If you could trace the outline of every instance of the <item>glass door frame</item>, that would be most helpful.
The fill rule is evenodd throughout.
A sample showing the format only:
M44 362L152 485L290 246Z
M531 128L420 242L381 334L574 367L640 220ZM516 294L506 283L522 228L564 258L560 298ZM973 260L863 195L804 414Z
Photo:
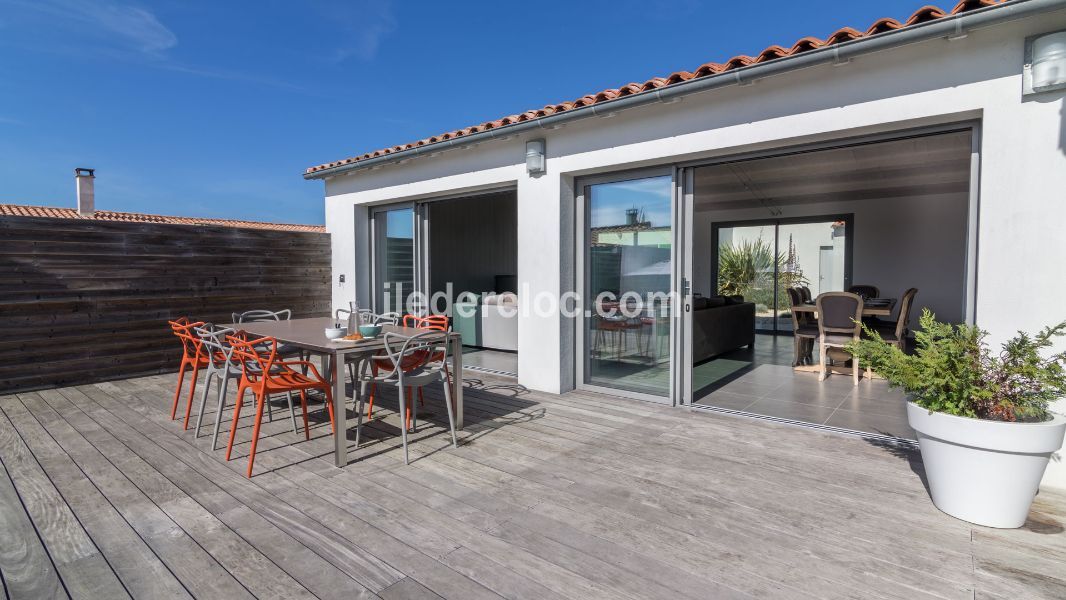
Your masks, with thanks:
M385 308L391 310L395 306L383 307L378 306L379 266L378 232L382 224L379 220L389 212L400 210L412 210L412 268L414 289L407 292L408 294L425 289L428 278L428 223L425 217L427 211L416 202L401 202L370 207L368 222L369 227L371 308L375 313L389 312Z
M776 257L780 250L779 230L782 225L805 224L833 221L843 221L845 225L844 268L843 286L845 291L852 285L854 230L854 213L841 213L839 214L817 215L799 217L777 218L713 222L711 229L711 289L716 292L718 288L719 232L722 228L774 226L774 252ZM773 335L791 335L793 332L779 329L779 313L776 307L780 291L778 287L778 271L775 263L774 284L774 297L775 301L772 330L755 329L757 333Z
M679 170L673 165L616 172L593 176L580 177L575 180L575 228L575 282L581 305L578 316L574 319L575 375L574 385L577 389L597 392L609 395L671 405L677 405L679 382L679 363L675 354L681 329L680 310L673 308L670 318L670 346L672 354L669 361L669 389L665 396L610 387L587 382L590 341L588 324L592 314L587 309L591 285L590 276L590 249L588 245L588 227L591 220L588 189L593 185L604 184L667 176L671 177L671 223L672 233L670 290L676 294L680 294L680 280L678 268L681 251L678 241L678 218L683 209L681 203Z

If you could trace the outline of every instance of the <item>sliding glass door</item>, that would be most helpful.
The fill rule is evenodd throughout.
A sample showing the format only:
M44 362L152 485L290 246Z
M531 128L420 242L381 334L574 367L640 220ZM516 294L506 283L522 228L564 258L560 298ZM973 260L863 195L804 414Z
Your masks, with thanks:
M641 396L658 397L669 402L671 390L672 321L673 311L671 296L674 284L674 222L673 176L667 171L661 175L594 183L583 186L584 213L582 238L584 259L583 290L584 316L580 333L583 341L580 373L583 385L627 391Z
M719 295L742 296L756 305L756 331L768 333L791 332L792 325L788 287L809 287L812 299L822 292L844 290L850 283L849 236L851 215L715 224L713 231L715 289Z
M390 312L404 312L406 298L415 290L416 272L416 255L415 235L416 229L415 208L411 205L396 207L386 207L372 212L374 268L374 310L379 313Z

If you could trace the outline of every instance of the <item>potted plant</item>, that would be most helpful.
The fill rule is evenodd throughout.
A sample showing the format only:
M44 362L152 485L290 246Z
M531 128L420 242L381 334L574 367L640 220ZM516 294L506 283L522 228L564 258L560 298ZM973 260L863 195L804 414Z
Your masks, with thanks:
M868 338L852 344L847 350L863 364L868 364L892 385L908 393L907 419L917 435L932 501L941 511L966 521L999 529L1023 526L1051 455L1062 447L1066 426L1066 418L1048 411L1049 403L1066 395L1066 352L1049 354L1055 337L1066 335L1066 321L1032 335L1021 332L1003 345L999 354L992 353L985 340L987 333L974 326L939 323L927 308L920 317L920 330L915 332L916 352L910 355L882 340L876 331L864 326Z

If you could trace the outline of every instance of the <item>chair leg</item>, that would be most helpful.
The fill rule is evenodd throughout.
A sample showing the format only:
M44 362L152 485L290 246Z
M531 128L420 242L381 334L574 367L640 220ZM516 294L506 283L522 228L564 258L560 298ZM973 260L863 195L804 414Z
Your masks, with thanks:
M233 416L231 423L231 429L226 454L226 460L229 461L231 457L232 448L234 441L237 426L243 401L243 396L247 386L239 386L236 399Z
M187 404L183 428L187 431L190 418L192 403L194 398L198 375L199 365L194 363L191 379L191 382Z
M369 391L367 415L367 419L369 422L372 418L372 414L376 390L376 383L371 383L369 387ZM376 377L378 374L378 369L376 365L371 362L371 368L372 376Z
M406 424L401 427L401 433L405 465L409 465L409 459L407 441L408 433ZM404 386L397 386L399 401L400 416L407 414L406 400L404 390Z
M424 399L422 386L418 388L419 406L424 406Z
M205 378L204 390L203 389L195 427L194 438L198 438L202 424L203 415L205 411L207 398L213 375L213 371L209 370Z
M819 342L820 363L819 378L820 382L825 380L827 373L827 364L828 358L824 341L824 337L820 337Z
M250 449L249 460L247 472L247 477L250 478L252 474L257 445L261 424L264 407L268 399L266 393L259 399L257 408Z
M290 411L290 415L292 423L294 433L298 433L298 428L297 424L292 393L291 391L286 393L288 403ZM306 426L306 417L305 419L305 428ZM304 411L306 414L306 407Z
M799 365L802 361L801 344L803 343L803 339L797 336L794 336L794 358L792 366L794 367Z
M270 403L270 398L268 394L265 399L266 405L267 421L272 423L272 407Z
M307 410L306 394L306 390L300 390L300 399L302 407L303 414L303 418L305 433L305 439L309 440L309 424Z
M215 375L214 371L209 370L205 378L204 387L204 394L200 396L200 407L199 412L196 413L196 432L193 436L194 439L199 437L199 431L200 425L204 423L204 412L207 408L207 392L211 387L211 380Z
M413 432L417 431L417 409L414 404L414 396L413 391L411 394L410 407L407 409L411 416L411 431ZM418 389L420 397L422 389L420 386Z
M355 440L355 449L358 450L360 441L361 430L363 418L363 405L365 404L366 392L366 385L364 381L362 388L358 398L356 410L357 424Z
M181 391L185 374L187 368L187 364L184 360L180 366L177 386L175 390L171 414L171 420L175 419Z
M445 381L444 386L445 402L449 425L453 444L453 448L457 448L457 439L455 427L455 423L450 388L447 381Z
M221 419L228 382L229 378L224 376L222 380L218 395L216 414L211 446L212 451L216 450L217 439L220 429Z
M453 386L453 383L452 379L447 362L446 362L443 368L445 375L446 379L446 383L453 395L455 394L455 390Z
M405 428L409 430L411 426L411 407L407 407L403 414L405 415ZM412 403L413 405L413 396L412 389L409 385L406 389L407 389L407 395L411 397Z
M327 412L329 417L332 434L336 434L334 406L331 386L327 385L324 389L325 395Z

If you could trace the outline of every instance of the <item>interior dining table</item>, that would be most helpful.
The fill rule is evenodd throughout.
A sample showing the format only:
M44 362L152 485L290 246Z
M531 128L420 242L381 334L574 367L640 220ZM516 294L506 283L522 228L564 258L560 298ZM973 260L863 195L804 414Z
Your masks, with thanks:
M864 303L862 312L862 316L866 317L881 316L890 316L897 302L896 298L880 298L876 299L872 299ZM808 313L817 315L817 308L815 302L809 302L791 307L792 311L798 313Z
M245 331L253 336L275 338L279 343L294 346L321 357L323 377L331 378L335 420L335 465L341 468L347 464L346 388L344 375L346 360L353 355L356 359L355 372L359 374L362 361L384 349L384 334L391 333L407 337L427 332L423 329L384 324L380 335L360 340L331 340L325 337L325 329L335 326L337 320L327 317L318 317L276 321L261 321L230 324L226 326ZM448 331L441 334L448 336L456 427L461 430L463 426L463 388L462 339L460 334ZM357 408L361 388L357 382L353 382L353 399ZM331 370L328 365L340 365Z
M863 304L862 317L886 317L891 315L897 302L896 298L879 298L868 300ZM791 310L795 313L811 314L817 316L817 308L814 301L800 305L792 306ZM793 370L799 372L819 372L822 368L817 364L806 365L802 364L793 365ZM833 366L832 371L850 374L850 367L837 367ZM871 377L877 377L876 373L871 373Z

